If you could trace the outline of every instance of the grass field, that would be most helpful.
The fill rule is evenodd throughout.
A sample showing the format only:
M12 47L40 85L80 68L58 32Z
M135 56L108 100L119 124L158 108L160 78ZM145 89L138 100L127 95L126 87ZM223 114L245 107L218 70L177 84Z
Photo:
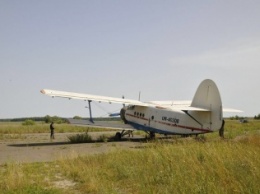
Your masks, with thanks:
M218 138L218 133L207 134L198 138L175 138L149 141L144 143L142 147L125 151L118 148L114 152L92 156L79 156L72 160L70 156L57 161L46 163L34 163L30 164L8 163L0 167L0 193L260 193L260 122L255 120L242 124L237 121L226 120L225 139ZM16 134L17 130L21 133L33 132L38 133L37 128L41 129L40 131L48 132L48 125L36 124L32 130L31 126L23 127L10 124L0 125L0 134L7 134L11 133ZM66 131L77 131L69 126L57 125L57 130Z

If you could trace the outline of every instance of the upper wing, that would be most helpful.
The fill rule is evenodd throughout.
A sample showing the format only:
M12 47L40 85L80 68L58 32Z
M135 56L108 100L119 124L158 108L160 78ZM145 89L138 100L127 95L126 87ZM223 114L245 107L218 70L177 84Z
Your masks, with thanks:
M148 106L150 105L136 100L128 99L117 98L104 96L94 95L78 93L67 92L63 91L52 90L46 89L44 89L40 91L42 93L49 96L54 97L59 97L71 99L78 99L86 101L94 101L101 102L116 103L125 104L129 105L129 104L133 105Z
M190 107L191 101L152 101L145 103L140 101L129 99L116 98L112 97L103 96L87 94L77 93L62 91L45 89L41 90L41 93L52 97L59 97L71 99L78 99L86 101L90 100L100 102L117 103L129 105L149 106L153 106L158 108L162 108L176 110L191 110L204 111L208 111L210 110L200 108L192 107Z
M200 108L196 107L192 107L191 105L191 101L150 101L149 103L156 105L157 108L165 108L173 110L190 111L211 111L208 109Z
M190 111L188 110L195 111L210 111L209 109L205 109L196 107L191 107L191 101L152 101L145 103L137 100L127 99L118 98L103 96L87 94L77 93L62 91L45 89L41 90L41 93L53 97L59 97L71 99L78 99L86 101L90 100L91 101L104 102L113 103L117 103L129 105L149 106L153 106L158 108L162 108L174 110ZM243 112L235 109L231 109L223 108L224 113L225 112Z

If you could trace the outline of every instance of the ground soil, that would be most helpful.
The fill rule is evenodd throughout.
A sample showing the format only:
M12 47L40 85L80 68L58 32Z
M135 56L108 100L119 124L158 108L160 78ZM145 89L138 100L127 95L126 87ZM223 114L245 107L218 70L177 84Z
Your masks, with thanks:
M120 141L113 141L97 143L98 142L89 143L71 144L68 139L68 136L72 135L76 135L77 133L55 133L55 139L51 141L49 133L41 133L39 134L33 134L11 135L5 135L4 138L0 139L0 165L10 162L28 163L35 162L46 162L53 161L58 159L67 158L71 158L79 156L95 154L104 153L112 151L116 149L133 149L138 148L143 145L142 137L135 137L130 139L124 138ZM100 132L93 132L89 133L93 138L98 137L104 133ZM107 132L112 136L116 133L114 132Z

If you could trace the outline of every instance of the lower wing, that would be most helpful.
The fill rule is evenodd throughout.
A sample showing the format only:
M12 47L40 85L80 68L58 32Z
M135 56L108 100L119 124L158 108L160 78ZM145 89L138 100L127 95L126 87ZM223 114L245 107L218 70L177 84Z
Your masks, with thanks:
M120 130L134 130L134 129L131 125L125 124L119 121L98 121L92 122L88 120L78 119L67 119L70 124L80 126L88 126L100 128L104 128Z

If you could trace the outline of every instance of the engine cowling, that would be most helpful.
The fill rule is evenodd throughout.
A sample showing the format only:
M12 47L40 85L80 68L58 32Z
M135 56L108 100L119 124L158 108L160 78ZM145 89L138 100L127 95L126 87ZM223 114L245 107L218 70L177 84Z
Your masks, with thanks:
M120 111L120 116L122 120L123 120L126 125L127 123L127 121L125 117L126 107L123 107Z

